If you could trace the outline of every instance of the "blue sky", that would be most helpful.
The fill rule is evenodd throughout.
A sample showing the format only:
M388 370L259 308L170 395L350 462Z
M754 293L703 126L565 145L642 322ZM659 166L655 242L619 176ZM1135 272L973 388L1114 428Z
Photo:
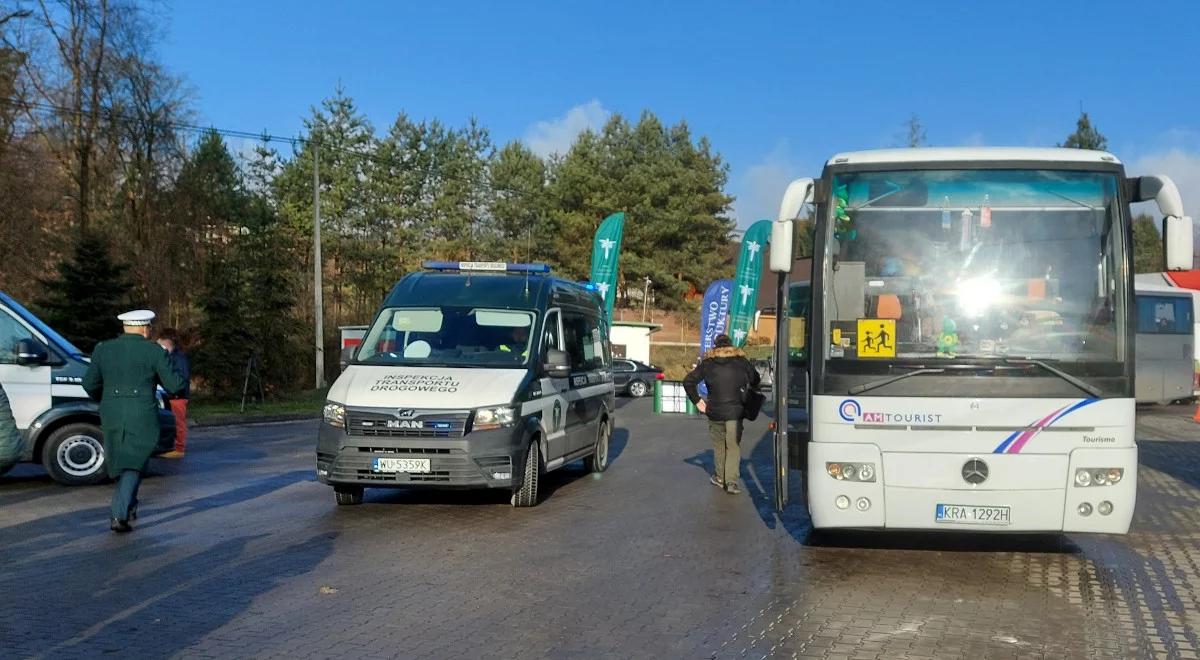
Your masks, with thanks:
M1131 171L1164 171L1178 180L1190 213L1200 215L1200 2L918 2L623 2L365 2L177 0L154 11L164 19L160 56L193 88L199 123L292 136L302 130L302 118L340 82L378 129L386 128L400 111L457 125L476 115L499 143L520 138L541 151L564 149L578 129L601 124L610 112L633 116L648 108L669 124L685 118L696 134L707 135L731 167L729 187L740 226L776 213L779 195L790 178L818 174L825 159L837 151L898 145L909 115L919 114L932 145L1054 145L1072 131L1081 103Z

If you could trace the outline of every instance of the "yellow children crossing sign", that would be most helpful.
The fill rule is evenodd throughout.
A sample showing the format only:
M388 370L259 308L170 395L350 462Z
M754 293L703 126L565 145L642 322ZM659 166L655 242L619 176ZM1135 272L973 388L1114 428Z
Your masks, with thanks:
M862 358L891 358L896 356L896 319L857 319L857 357Z

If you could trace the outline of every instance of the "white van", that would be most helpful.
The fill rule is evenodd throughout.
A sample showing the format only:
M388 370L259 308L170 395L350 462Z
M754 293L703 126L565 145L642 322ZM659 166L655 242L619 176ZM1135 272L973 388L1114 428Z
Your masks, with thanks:
M0 383L6 392L23 444L20 460L24 462L40 462L55 481L67 485L87 485L105 481L103 436L101 431L98 403L90 399L80 384L89 364L85 354L9 296L0 291ZM174 417L160 399L159 406L160 433L156 453L171 451L175 438Z
M538 501L540 475L581 458L592 472L605 470L616 411L608 324L600 296L589 287L550 276L546 265L463 262L426 263L427 272L410 273L396 284L328 395L316 449L318 480L334 487L337 504L361 504L365 487L480 488L510 489L512 506L534 506Z

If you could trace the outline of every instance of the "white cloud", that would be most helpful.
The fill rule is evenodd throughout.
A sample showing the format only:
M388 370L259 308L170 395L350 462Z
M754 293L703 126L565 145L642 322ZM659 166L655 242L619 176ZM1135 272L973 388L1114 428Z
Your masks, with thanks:
M976 147L985 146L987 145L987 140L982 132L977 131L969 134L961 141L960 146Z
M540 156L545 157L556 153L563 154L567 152L579 134L588 129L597 130L601 128L612 113L603 107L599 100L594 99L589 102L572 107L562 116L556 119L539 121L525 131L524 141L530 149Z
M790 153L789 143L782 139L773 150L735 179L733 212L739 229L745 229L759 219L774 220L777 216L781 199L787 185L796 178L805 175L805 167L797 163Z

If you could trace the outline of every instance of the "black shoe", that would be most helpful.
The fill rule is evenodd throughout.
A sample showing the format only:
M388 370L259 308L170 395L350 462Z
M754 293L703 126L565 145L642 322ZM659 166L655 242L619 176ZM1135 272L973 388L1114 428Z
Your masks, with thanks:
M128 521L119 519L114 516L110 518L110 530L117 533L124 533L131 532L133 528L129 525Z
M729 482L725 484L725 491L729 494L739 494L742 492L742 488L740 486L737 482Z

